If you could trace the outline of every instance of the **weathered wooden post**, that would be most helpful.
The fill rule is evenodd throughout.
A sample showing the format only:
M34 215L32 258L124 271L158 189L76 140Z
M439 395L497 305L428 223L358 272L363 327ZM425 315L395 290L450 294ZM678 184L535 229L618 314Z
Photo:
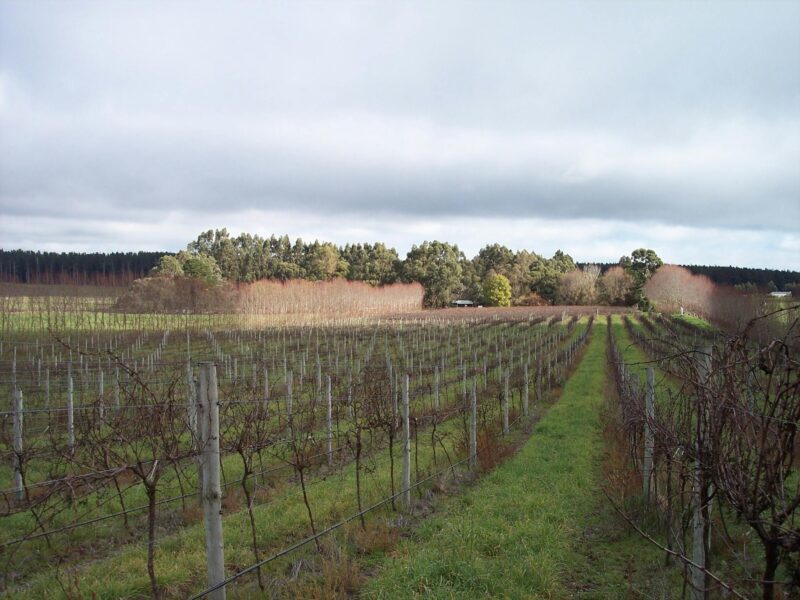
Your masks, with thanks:
M194 400L195 427L192 431L193 440L194 460L197 467L198 478L197 482L198 488L198 499L201 507L203 503L203 480L204 476L203 467L203 432L202 430L204 421L203 412L203 394L201 388L200 364L198 364L198 375L192 379L193 396Z
M287 418L290 419L292 418L293 388L293 371L289 371L287 377L287 396L286 400Z
M348 371L347 397L348 414L351 419L354 413L353 410L352 385L352 367Z
M14 473L14 498L17 502L21 502L24 498L24 493L22 471L23 435L23 393L21 389L15 387L13 391L13 423L14 441L13 445L14 449L13 463Z
M403 378L402 403L402 414L401 414L403 430L402 459L402 488L401 503L407 511L411 509L411 451L410 428L410 411L409 388L409 377L406 373Z
M646 368L646 375L645 408L644 434L643 480L643 490L646 502L650 500L653 475L653 467L654 435L651 427L651 423L654 418L654 370L651 368Z
M68 366L67 385L67 435L68 447L70 454L74 453L75 447L74 418L73 380L72 376L71 361Z
M523 413L525 417L529 417L529 381L528 366L527 361L524 365L524 371L523 376L524 376L523 399Z
M502 406L503 418L503 434L507 436L510 432L509 421L509 388L510 370L506 367L505 374Z
M317 398L321 392L322 386L322 378L320 357L317 351L316 358L316 387L315 391Z
M469 465L471 469L475 469L478 463L477 450L477 377L474 377L471 393L469 433Z
M629 388L632 398L636 401L638 400L640 391L640 378L638 373L629 373Z
M542 390L541 386L542 378L542 368L541 357L538 361L536 381L536 402L541 403L543 398L542 397Z
M99 398L98 415L100 420L103 421L105 417L104 394L104 373L102 369L100 369L98 375L98 388Z
M497 354L498 361L497 372L497 381L498 385L502 385L503 373L503 366L502 353L498 351Z
M708 485L703 473L703 467L707 427L705 409L702 405L701 391L700 387L705 384L710 374L711 367L712 347L696 347L697 375L700 384L697 391L698 396L697 401L698 409L696 417L698 421L697 436L695 447L697 458L695 465L692 490L694 509L692 520L692 561L694 565L690 566L690 576L694 600L706 600L708 593L708 580L706 571L708 555L708 537L710 533L710 506Z
M327 411L326 415L327 431L327 451L328 465L331 466L333 462L333 429L332 406L331 376L326 376L326 395Z
M436 364L434 371L434 410L438 412L440 404L439 397L439 368Z
M706 577L705 570L706 563L705 544L705 526L703 516L702 495L702 477L700 465L696 463L693 478L693 502L695 506L692 518L692 560L695 565L689 566L694 600L705 600Z
M552 369L551 368L551 360L552 359L548 358L547 363L547 385L548 389L552 388L552 378L551 373Z
M219 405L216 370L215 363L205 362L200 364L200 396L199 417L201 430L203 483L202 498L204 513L208 584L210 588L224 581L224 551L221 509L222 493L220 481ZM224 586L208 595L213 600L225 600L226 595Z

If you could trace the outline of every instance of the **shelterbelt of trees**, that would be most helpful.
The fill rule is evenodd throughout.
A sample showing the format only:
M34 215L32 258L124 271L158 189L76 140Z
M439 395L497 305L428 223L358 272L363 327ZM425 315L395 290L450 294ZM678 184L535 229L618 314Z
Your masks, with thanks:
M401 259L396 250L381 243L349 244L342 247L328 242L291 241L287 235L264 237L244 233L233 238L226 229L204 231L180 253L64 254L0 250L0 280L47 283L104 283L111 285L126 285L147 274L152 278L188 278L216 285L222 282L237 284L263 280L358 281L378 286L400 282L419 282L423 287L426 306L444 306L456 299L467 299L485 305L589 304L634 305L647 306L644 285L662 262L653 250L638 249L615 264L578 264L567 254L560 250L548 258L531 251L514 251L500 244L487 245L469 260L456 245L438 241L427 241L415 246ZM736 285L742 291L792 290L800 284L800 272L747 269L732 267L693 267L688 268L694 273L703 273L713 284Z
M71 252L47 252L23 250L5 250L0 247L0 283L21 283L71 285L126 286L136 279L146 276L164 253L140 251L136 252L87 253Z
M580 269L569 255L559 250L550 259L526 250L515 252L499 244L487 245L471 260L455 245L438 241L427 241L413 247L402 261L395 250L382 244L348 244L341 248L326 242L303 243L301 239L292 243L287 236L266 238L245 234L233 238L223 229L203 233L181 253L160 257L150 276L164 278L189 277L214 282L224 281L246 283L262 280L295 280L329 281L339 279L364 282L377 286L399 283L420 283L424 289L424 305L432 307L446 306L458 298L494 306L549 304L553 303L582 304L604 303L621 305L641 303L644 283L662 262L653 250L638 249L601 275L599 268L590 265Z
M725 286L732 286L740 291L751 292L793 291L798 290L794 295L800 294L800 272L788 270L767 269L727 266L681 265L692 274L704 276L714 284ZM617 263L596 263L604 273L609 268L613 267ZM578 267L583 267L587 263L578 263Z

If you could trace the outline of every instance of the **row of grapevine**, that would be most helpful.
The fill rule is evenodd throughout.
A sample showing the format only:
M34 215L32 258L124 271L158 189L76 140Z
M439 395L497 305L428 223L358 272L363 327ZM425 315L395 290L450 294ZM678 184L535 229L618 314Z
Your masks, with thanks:
M0 353L0 389L10 400L0 441L3 458L3 536L0 547L7 560L2 583L7 590L33 590L51 580L53 563L72 572L86 556L74 553L75 543L91 548L96 560L111 560L120 547L132 552L142 543L151 595L166 594L158 546L195 527L185 518L210 495L202 491L216 475L204 475L209 464L219 464L219 502L242 498L231 512L248 515L251 562L258 563L269 550L259 516L279 489L300 489L310 535L318 534L325 512L309 500L308 486L323 486L331 477L353 477L353 508L364 517L364 508L378 498L394 508L410 510L410 493L442 468L490 462L490 447L526 417L561 380L589 331L572 319L475 319L454 322L429 319L371 326L285 327L269 330L229 330L90 333L57 340L34 337L4 341ZM208 418L209 368L216 383L218 435L203 434ZM208 461L209 439L217 438L220 458ZM197 579L198 564L185 577Z

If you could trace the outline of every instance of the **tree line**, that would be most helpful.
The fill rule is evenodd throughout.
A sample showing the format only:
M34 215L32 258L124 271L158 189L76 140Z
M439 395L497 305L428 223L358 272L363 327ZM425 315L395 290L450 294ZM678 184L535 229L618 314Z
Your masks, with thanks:
M160 252L120 252L104 253L48 252L21 250L8 250L0 249L0 282L19 283L120 286L128 285L134 280L145 276L153 267L164 253Z
M642 248L615 264L581 264L559 249L549 258L528 250L514 251L501 244L488 244L472 258L467 258L457 245L438 241L428 241L413 246L403 259L394 248L379 242L338 245L329 242L292 240L286 235L265 237L244 233L233 237L225 228L205 231L177 254L152 252L118 253L62 253L0 250L0 281L32 283L55 283L125 285L148 274L174 277L185 276L215 282L247 283L266 279L284 281L294 280L327 281L339 278L379 285L401 282L420 282L425 290L425 303L429 306L444 306L458 298L489 305L530 305L555 303L584 304L644 304L643 285L661 261L655 253ZM800 283L800 272L730 267L690 266L690 272L707 275L713 283L736 286L745 291L791 290Z
M678 265L685 268L694 275L702 275L706 277L712 282L718 285L731 286L744 291L759 291L763 292L780 291L792 291L800 288L800 271L727 266L691 265ZM618 263L595 263L600 267L602 273ZM578 263L579 267L586 267L588 263Z
M203 279L210 283L222 281L246 283L262 280L293 280L330 281L338 278L378 285L419 282L423 287L425 305L442 308L457 299L468 299L476 303L497 306L550 304L559 302L574 304L636 304L643 301L642 288L647 278L662 262L653 250L639 249L601 276L597 268L579 269L572 257L559 249L549 258L526 250L514 251L500 244L486 245L470 260L457 245L439 241L428 241L414 245L402 260L396 250L381 243L349 244L339 247L329 242L290 240L288 236L264 238L246 233L233 238L225 229L205 231L176 255L163 255L151 271L151 276L168 278L187 277Z

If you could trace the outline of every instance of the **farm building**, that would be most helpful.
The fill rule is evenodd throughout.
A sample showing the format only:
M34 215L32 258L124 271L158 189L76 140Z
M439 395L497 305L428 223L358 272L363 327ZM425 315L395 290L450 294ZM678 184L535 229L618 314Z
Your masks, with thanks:
M452 304L457 307L470 307L474 306L474 302L470 300L456 300L452 302Z

